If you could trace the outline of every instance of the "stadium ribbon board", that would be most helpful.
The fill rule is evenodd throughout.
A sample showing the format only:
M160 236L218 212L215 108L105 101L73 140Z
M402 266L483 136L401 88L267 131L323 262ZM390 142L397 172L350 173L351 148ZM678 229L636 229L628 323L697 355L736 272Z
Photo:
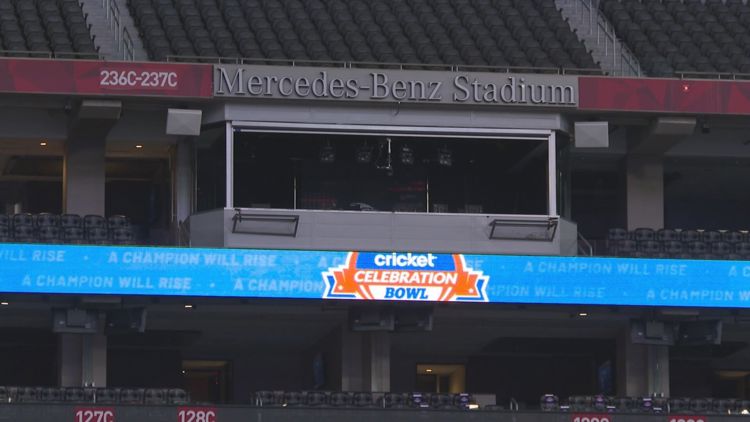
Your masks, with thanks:
M750 262L652 259L597 258L414 253L215 249L3 244L0 248L0 291L10 293L149 295L319 299L435 301L512 303L714 307L750 307Z

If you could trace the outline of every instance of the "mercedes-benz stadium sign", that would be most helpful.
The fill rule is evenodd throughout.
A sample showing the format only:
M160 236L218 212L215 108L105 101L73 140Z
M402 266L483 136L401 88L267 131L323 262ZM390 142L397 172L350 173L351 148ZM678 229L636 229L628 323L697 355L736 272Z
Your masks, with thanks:
M337 100L383 102L402 102L550 107L576 107L578 103L578 82L576 76L558 75L399 70L379 70L367 69L227 65L215 65L214 70L214 97Z

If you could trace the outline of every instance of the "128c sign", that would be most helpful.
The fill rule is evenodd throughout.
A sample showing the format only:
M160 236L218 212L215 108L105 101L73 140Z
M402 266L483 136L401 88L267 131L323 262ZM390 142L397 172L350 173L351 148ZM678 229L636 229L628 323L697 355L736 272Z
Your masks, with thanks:
M114 409L112 408L76 408L74 414L74 422L115 422Z
M573 414L571 417L571 422L613 422L609 415L585 414Z
M179 407L177 415L177 422L217 422L216 413L215 409L213 408L184 407Z

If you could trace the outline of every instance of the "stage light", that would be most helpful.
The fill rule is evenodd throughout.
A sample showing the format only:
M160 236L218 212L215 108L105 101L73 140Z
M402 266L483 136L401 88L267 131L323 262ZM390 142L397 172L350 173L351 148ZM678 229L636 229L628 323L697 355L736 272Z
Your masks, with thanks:
M450 150L445 146L438 149L437 154L437 161L439 165L446 167L452 166L452 154Z
M329 164L335 162L336 157L336 153L334 148L328 143L322 147L319 153L319 159L321 163Z
M356 162L362 164L366 164L371 162L373 157L373 148L365 142L362 146L358 147L355 153L355 158Z
M400 162L404 165L414 165L414 153L412 149L406 144L401 146L399 154Z

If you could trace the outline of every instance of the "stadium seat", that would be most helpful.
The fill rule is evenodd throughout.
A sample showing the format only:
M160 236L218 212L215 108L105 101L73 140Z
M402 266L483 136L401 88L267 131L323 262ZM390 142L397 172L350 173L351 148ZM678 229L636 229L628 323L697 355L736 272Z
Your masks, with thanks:
M12 224L15 228L15 226L34 226L34 219L32 214L28 213L19 213L13 215L12 220Z
M153 405L164 404L168 404L167 393L167 389L151 389L146 389L144 393L144 403L148 405L149 404Z
M408 395L401 393L385 393L382 398L382 406L386 408L404 408L408 407Z
M283 399L283 405L286 406L292 407L296 406L300 406L304 404L303 399L302 393L294 391L290 391L288 392L284 392Z
M63 397L66 402L70 402L81 403L88 401L93 401L93 395L91 398L92 400L87 400L85 392L83 388L69 387L64 389L64 397Z
M16 401L21 402L39 402L39 389L35 387L18 387L16 394Z
M12 239L10 229L9 227L4 225L0 225L0 242L10 242Z
M333 407L344 407L351 406L353 397L352 394L345 392L334 392L330 394L329 400L329 404Z
M430 406L429 394L418 392L414 392L409 394L408 398L409 400L409 406L415 408L429 408Z
M329 1L323 2L272 1L253 2L202 0L200 8L192 1L169 1L154 3L129 0L128 5L142 34L146 34L144 43L152 59L162 60L168 55L196 55L204 57L243 57L253 59L315 60L320 62L341 61L462 65L522 66L534 71L555 71L559 68L598 68L588 50L573 32L559 10L537 2L487 2L461 1L456 8L450 2L431 4L425 1L401 2L374 0L370 3ZM501 35L499 22L504 29L506 20L510 28Z
M255 393L255 402L257 406L274 406L278 404L283 404L283 392L281 401L277 400L277 396L276 392L267 390L262 390L264 391L259 391Z
M120 390L115 388L97 388L95 391L95 403L111 404L118 403L119 401Z
M356 407L372 407L374 404L373 396L372 393L366 392L355 392L353 395L353 405Z
M62 238L65 243L72 244L78 244L85 243L85 238L83 229L79 227L64 227L62 233Z
M13 229L13 240L17 242L24 243L35 242L36 240L34 228L32 225L20 224L14 224Z
M78 215L74 214L63 214L60 219L60 223L61 227L65 228L72 227L79 228L83 228L82 218Z
M190 400L188 393L182 389L168 389L168 402L171 404L189 404Z
M318 391L312 391L306 393L303 397L304 403L305 405L313 407L325 406L328 402L328 398L326 393Z
M429 399L430 407L434 409L440 409L453 408L454 404L453 395L446 393L436 393L431 395Z
M46 402L61 402L66 398L65 393L65 389L54 387L50 388L39 388L39 400Z
M137 388L124 388L120 389L119 396L119 403L124 404L144 404L144 396L145 390Z
M690 400L685 398L673 397L668 400L669 411L672 413L683 413L689 410L689 404Z
M552 394L544 394L540 399L540 410L546 412L555 412L559 410L559 400L557 396Z

